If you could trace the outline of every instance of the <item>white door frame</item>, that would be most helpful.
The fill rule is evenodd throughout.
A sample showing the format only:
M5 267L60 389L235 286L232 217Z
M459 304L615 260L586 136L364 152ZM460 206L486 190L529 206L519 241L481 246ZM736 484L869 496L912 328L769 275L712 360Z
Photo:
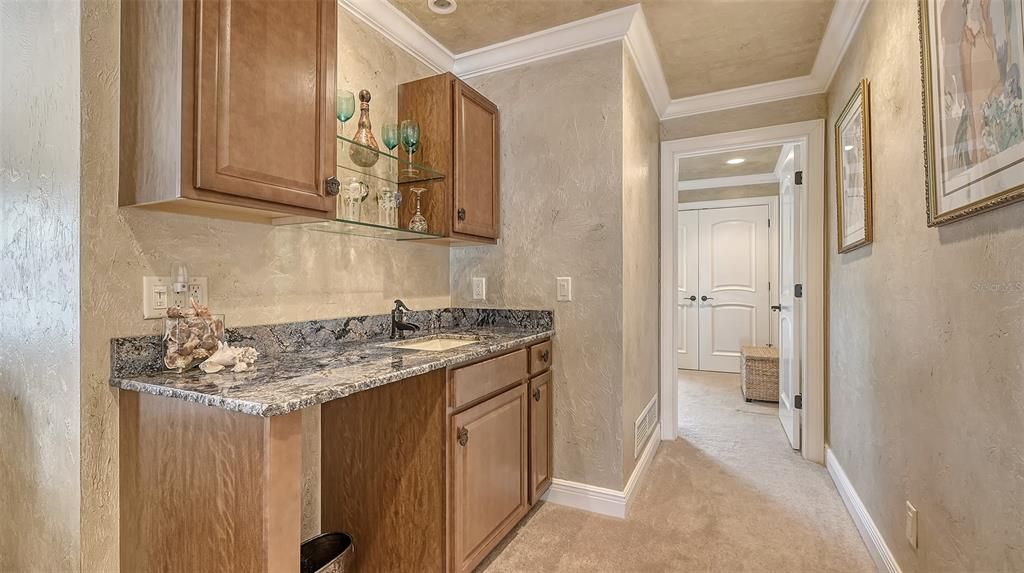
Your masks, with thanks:
M677 211L754 206L768 206L770 219L769 235L770 255L769 260L769 274L772 278L769 296L769 305L778 305L779 281L779 254L778 219L779 199L778 195L770 196L711 200L679 203ZM770 312L769 328L770 330L769 341L773 346L777 345L778 331L778 325L777 314Z
M801 267L805 309L800 326L804 349L801 355L802 403L802 456L823 465L825 448L825 295L826 216L825 177L825 120L803 122L662 142L661 150L660 261L660 301L661 315L660 390L662 440L676 439L679 425L676 354L674 347L674 321L664 317L674 317L676 304L675 295L676 259L678 192L675 165L678 157L728 151L762 145L782 144L798 141L803 142L804 191L800 222L806 253Z

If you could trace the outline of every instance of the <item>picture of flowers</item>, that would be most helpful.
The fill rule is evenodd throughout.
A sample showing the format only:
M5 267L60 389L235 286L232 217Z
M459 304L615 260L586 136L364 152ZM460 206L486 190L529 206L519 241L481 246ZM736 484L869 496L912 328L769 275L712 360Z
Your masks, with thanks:
M923 79L925 83L925 137L927 176L928 225L939 225L1024 198L1024 105L1021 88L1021 67L1024 63L1024 35L1022 21L1022 0L920 0Z

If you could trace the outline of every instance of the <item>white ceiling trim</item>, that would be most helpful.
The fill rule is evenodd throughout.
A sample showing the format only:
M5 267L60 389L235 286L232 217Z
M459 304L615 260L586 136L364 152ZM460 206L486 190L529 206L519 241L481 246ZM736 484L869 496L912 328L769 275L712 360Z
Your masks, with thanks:
M454 73L460 77L467 78L495 72L603 44L623 39L637 14L643 15L638 5L632 5L487 46L456 55Z
M834 7L810 74L806 76L747 86L672 100L662 115L663 120L765 103L826 92L853 37L870 0L837 0Z
M641 6L635 4L460 54L453 54L387 0L338 0L340 6L360 19L431 68L439 72L453 71L458 76L467 78L503 70L603 44L621 40L633 58L649 96L661 119L670 119L822 93L827 90L870 0L837 0L810 75L671 100L662 65Z
M677 190L683 191L754 185L773 183L778 181L777 176L773 173L759 174L713 178L679 181L677 185Z
M339 5L423 63L438 73L453 70L455 58L451 52L403 13L386 0L338 0Z

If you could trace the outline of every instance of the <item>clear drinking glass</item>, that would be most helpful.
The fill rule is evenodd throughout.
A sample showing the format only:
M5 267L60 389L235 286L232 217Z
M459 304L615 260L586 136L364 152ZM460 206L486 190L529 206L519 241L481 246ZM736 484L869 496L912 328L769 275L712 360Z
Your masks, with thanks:
M427 221L421 212L421 194L427 190L426 188L410 188L411 191L416 194L416 211L410 221L409 229L413 231L426 233L428 230Z
M400 192L385 186L379 189L377 193L378 211L378 223L384 226L398 228L398 213L402 197Z
M351 221L360 221L362 202L368 194L369 190L366 184L358 178L352 177L347 179L342 189L341 197L342 203L342 218Z
M420 140L420 129L416 120L405 120L401 122L400 133L402 142L407 152L409 165L402 171L407 175L418 175L418 170L410 164L412 164L412 157L418 147Z

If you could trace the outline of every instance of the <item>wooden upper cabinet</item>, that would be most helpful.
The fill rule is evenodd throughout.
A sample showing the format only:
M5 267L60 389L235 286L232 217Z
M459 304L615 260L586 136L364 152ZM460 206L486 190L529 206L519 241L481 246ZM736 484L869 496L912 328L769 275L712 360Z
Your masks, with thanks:
M272 216L284 214L334 216L336 200L325 192L325 181L334 174L336 156L334 106L337 41L337 9L334 0L125 0L122 4L121 205L154 205L160 208L218 215L217 210Z
M496 106L481 95L458 80L454 88L455 130L454 144L455 156L453 179L455 216L453 230L457 233L492 238L498 237L500 207L499 198L499 115Z
M500 151L499 140L500 128L499 111L493 103L452 74L447 73L403 84L399 88L399 120L414 119L419 123L421 130L421 146L415 159L446 174L446 180L419 185L402 185L403 191L414 186L423 186L429 190L422 197L423 211L431 231L459 240L478 242L493 242L499 237L500 221ZM414 201L408 200L403 203L401 219L405 220L413 215Z

